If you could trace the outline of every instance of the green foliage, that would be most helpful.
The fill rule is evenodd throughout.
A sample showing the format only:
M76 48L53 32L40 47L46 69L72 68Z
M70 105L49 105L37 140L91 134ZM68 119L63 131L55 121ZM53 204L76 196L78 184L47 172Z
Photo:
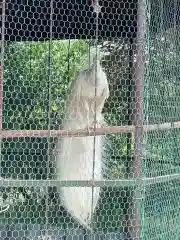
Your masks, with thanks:
M63 113L65 102L64 98L67 92L69 82L74 79L77 72L80 68L87 65L88 42L84 41L72 41L70 45L68 41L58 41L52 43L51 50L48 42L31 43L27 42L13 43L5 49L5 57L4 94L5 98L4 107L4 120L3 124L5 129L47 129L50 121L49 116L49 109L51 113L58 111L60 119Z
M171 29L168 31L164 32L163 37L161 34L149 42L149 63L146 70L144 92L144 98L145 120L147 124L159 124L167 122L172 123L180 120L180 110L179 106L180 94L180 77L179 66L180 62L179 57L180 49L177 43L180 37L176 30ZM179 152L178 148L179 142L179 129L170 130L169 129L161 131L154 131L145 135L146 142L144 155L147 160L143 171L146 176L154 176L178 172L179 158Z

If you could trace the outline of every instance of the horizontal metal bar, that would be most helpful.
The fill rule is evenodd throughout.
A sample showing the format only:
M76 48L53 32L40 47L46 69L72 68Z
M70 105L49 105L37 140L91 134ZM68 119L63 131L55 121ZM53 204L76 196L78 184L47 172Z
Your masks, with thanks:
M109 180L83 180L70 180L66 181L50 180L23 180L9 179L5 179L1 178L0 181L0 186L9 187L40 187L38 186L45 187L55 186L60 187L93 187L91 186L98 187L135 187L140 185L144 185L146 186L154 184L161 183L174 180L180 180L180 173L176 174L174 174L155 177L150 178L130 179Z
M0 182L0 186L9 187L41 187L48 187L52 186L63 187L94 187L92 186L99 187L118 187L131 186L135 186L135 182L137 181L132 179L128 180L98 180L72 180L60 180L62 181L54 180L24 180L2 179L1 177Z
M133 132L134 130L134 126L112 126L114 127L110 127L96 128L96 132L92 129L88 131L87 129L85 130L81 129L75 130L5 130L0 133L1 137L5 138L18 137L63 137L81 137L85 136L104 135L110 133L124 133Z
M177 174L172 174L160 176L149 178L144 178L140 181L142 181L144 185L150 185L160 183L166 182L174 180L180 180L180 173L175 173Z
M96 128L96 131L92 130L85 130L81 129L75 130L4 130L0 132L0 134L1 138L5 138L26 137L75 137L91 136L100 135L110 134L121 133L131 133L135 132L135 126L131 125L132 126L112 126L108 127ZM180 128L180 122L174 122L172 123L166 123L150 125L143 125L143 132L148 132L158 130L165 130L169 129ZM137 125L136 128L138 127Z

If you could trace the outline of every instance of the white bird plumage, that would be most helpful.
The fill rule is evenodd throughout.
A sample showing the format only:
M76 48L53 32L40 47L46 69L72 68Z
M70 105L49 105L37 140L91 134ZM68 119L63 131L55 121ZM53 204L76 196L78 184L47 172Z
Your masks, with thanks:
M109 89L106 75L102 68L99 60L96 60L90 69L82 70L79 72L75 81L72 85L70 94L68 97L68 102L66 116L63 121L62 125L64 130L77 129L83 129L92 128L94 121L94 115L96 114L96 126L98 127L102 126L103 122L102 110L105 102L109 95ZM95 155L93 155L94 147L94 136L89 136L87 137L75 137L65 138L58 141L56 147L56 175L58 180L90 180L94 177L95 180L102 180L102 175L103 161L102 157L103 151L103 136L95 136ZM92 192L92 187L59 187L58 192L59 192L62 203L68 212L81 224L88 227L93 213L97 205L100 193L100 187L95 187ZM95 88L97 85L96 92L96 97L95 94ZM95 111L95 101L96 103L96 113ZM94 170L93 167L93 162L94 164Z

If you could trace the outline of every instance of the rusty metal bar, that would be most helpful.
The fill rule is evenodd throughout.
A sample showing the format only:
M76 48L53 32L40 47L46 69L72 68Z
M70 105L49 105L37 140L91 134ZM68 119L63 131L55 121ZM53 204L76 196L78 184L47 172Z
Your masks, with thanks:
M134 175L137 179L140 175L141 161L142 149L142 145L143 129L144 131L143 124L143 83L145 64L144 47L145 43L145 20L146 22L145 16L143 0L141 0L139 4L138 15L138 23L137 44L137 53L135 71L135 82L136 86L135 97L135 115L134 122L135 130L134 134L135 140L135 154Z
M96 131L92 130L89 131L80 129L78 130L5 130L1 131L0 135L2 138L6 138L27 137L76 137L90 136L99 135L111 134L122 133L133 133L137 130L138 126L136 127L133 125L130 126L129 125L125 126L113 126L100 128L96 128ZM149 132L159 130L172 130L178 128L180 128L180 122L175 122L171 123L166 123L150 125L142 125L141 127L143 132Z
M132 126L125 126L121 127L115 126L113 127L97 128L95 132L93 129L89 131L80 129L78 130L34 130L8 130L2 131L1 135L6 138L17 137L57 137L55 136L62 137L72 137L93 136L96 132L96 135L102 135L110 133L123 133L132 132L134 131L134 127Z
M135 76L135 84L136 88L135 93L135 112L134 121L135 129L134 133L135 155L133 173L133 177L137 179L141 179L141 166L142 152L143 132L144 128L143 127L143 94L144 82L145 60L145 50L146 36L145 38L146 30L146 4L145 0L138 0L137 17L137 30L136 49L136 53ZM141 236L141 181L134 193L134 204L132 224L132 240L140 240Z

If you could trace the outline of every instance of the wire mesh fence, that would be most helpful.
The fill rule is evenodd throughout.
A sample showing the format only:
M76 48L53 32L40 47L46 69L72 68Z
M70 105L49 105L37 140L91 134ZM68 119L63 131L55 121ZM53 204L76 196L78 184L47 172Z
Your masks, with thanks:
M155 240L164 240L179 239L180 233L179 180L180 176L179 163L179 60L179 6L177 0L141 0L91 1L62 1L58 0L44 1L5 1L1 1L1 74L0 78L1 160L0 199L0 240L70 239Z

